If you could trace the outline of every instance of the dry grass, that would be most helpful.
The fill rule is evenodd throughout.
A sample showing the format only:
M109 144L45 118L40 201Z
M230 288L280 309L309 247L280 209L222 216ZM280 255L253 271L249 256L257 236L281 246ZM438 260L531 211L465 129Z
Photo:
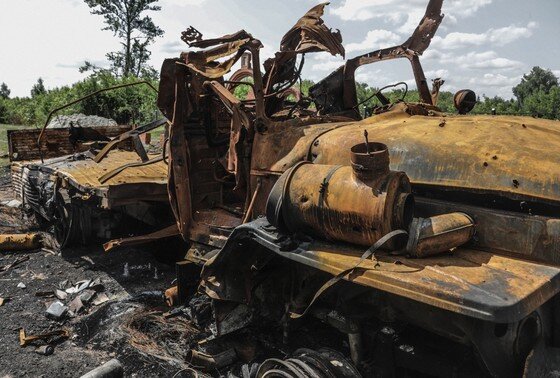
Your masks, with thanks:
M173 363L175 363L179 366L184 367L188 366L185 360L188 349L188 343L200 332L191 322L181 317L177 317L165 319L161 311L147 311L144 309L139 309L130 315L130 316L124 324L124 331L128 336L128 341L130 345L140 353L146 356Z

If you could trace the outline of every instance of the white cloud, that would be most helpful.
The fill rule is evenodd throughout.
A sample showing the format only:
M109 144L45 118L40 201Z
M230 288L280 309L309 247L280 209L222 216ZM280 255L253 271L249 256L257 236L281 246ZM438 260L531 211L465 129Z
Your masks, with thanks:
M508 87L510 88L515 85L518 84L521 79L521 75L512 76L510 77L500 74L485 73L482 77L474 77L469 79L469 84L475 85L479 87Z
M467 60L462 62L461 66L465 68L488 69L501 70L518 69L523 67L525 65L521 62L517 61L506 58L496 56L485 59L478 60L474 59L471 60L471 56L472 57L480 54L475 53L471 53L466 56Z
M425 71L425 77L429 79L441 78L445 79L449 77L449 71L446 69L440 69L436 70L431 70Z
M464 69L482 69L507 70L518 69L525 66L522 62L501 57L494 51L472 52L465 54L456 54L452 52L445 52L435 49L431 49L426 52L423 57L423 61L434 61L441 65L445 65L452 64L456 67Z
M167 54L179 55L180 53L181 52L187 49L187 45L183 42L179 40L171 40L173 41L168 41L163 43L161 46L160 51Z
M345 46L346 52L352 52L357 51L368 50L372 51L380 48L389 47L393 46L401 42L403 38L396 34L390 31L386 30L375 29L368 32L365 38L362 42L356 43L350 43Z
M339 7L330 9L330 13L336 15L345 21L354 20L368 20L377 17L384 17L388 12L383 12L384 16L380 16L378 10L373 8L390 8L394 2L393 0L345 0L343 4ZM392 17L398 17L397 12L393 12Z
M355 79L358 82L364 82L370 84L368 85L373 85L377 80L378 82L379 77L387 77L387 73L380 69L376 69L374 70L360 70L356 72Z
M430 47L428 50L423 53L422 57L422 61L436 61L440 63L445 63L450 61L450 60L453 56L453 54L449 52L444 52L439 50L435 48Z
M315 76L312 71L332 71L336 69L344 64L344 59L339 56L333 56L327 53L319 53L315 54L309 54L306 58L306 66L311 67L311 76Z
M560 79L560 70L552 70L553 74Z
M481 8L491 4L493 0L455 0L453 1L448 1L444 2L443 8L444 12L447 12L454 15L457 14L458 16L465 17L471 16L477 12Z
M324 62L316 63L312 65L312 70L317 71L332 71L343 65L343 62L337 61L326 61Z
M453 32L448 34L444 37L435 36L432 41L433 47L450 50L451 49L461 49L470 46L481 46L490 44L497 46L502 46L515 41L521 38L525 38L530 37L537 26L536 22L529 22L526 27L521 27L513 25L496 29L492 28L483 33L473 33Z
M388 21L393 24L398 26L398 31L405 34L411 33L419 23L426 9L427 1L423 0L344 0L341 6L330 8L330 13L337 16L345 21L363 21L373 19L380 19ZM492 3L492 0L454 0L444 2L442 12L446 15L445 20L453 24L457 23L457 18L462 18L471 16L476 13L479 9Z

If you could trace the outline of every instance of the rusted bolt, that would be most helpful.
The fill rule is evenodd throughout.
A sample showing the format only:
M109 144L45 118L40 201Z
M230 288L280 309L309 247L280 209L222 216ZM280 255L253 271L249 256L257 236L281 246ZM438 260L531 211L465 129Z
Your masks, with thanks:
M484 162L483 165L484 167L488 167L489 163L488 165L488 162Z

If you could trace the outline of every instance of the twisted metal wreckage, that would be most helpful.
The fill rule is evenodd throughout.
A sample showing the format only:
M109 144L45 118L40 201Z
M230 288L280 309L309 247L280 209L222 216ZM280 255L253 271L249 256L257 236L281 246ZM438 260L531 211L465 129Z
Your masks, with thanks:
M34 164L60 177L44 196L73 206L69 214L58 210L58 218L71 217L85 193L100 192L95 206L112 203L115 208L146 206L161 194L163 177L150 178L144 165L169 169L165 178L172 218L154 218L154 225L169 219L171 226L151 234L107 242L106 250L180 234L191 245L184 261L178 263L179 303L184 302L195 287L212 298L218 336L231 333L260 316L281 323L286 338L297 333L303 317L315 317L339 330L347 344L340 351L350 356L351 363L332 351L297 350L291 360L268 360L259 368L261 376L395 375L413 371L431 375L485 375L502 376L529 375L558 368L560 263L560 171L558 122L523 117L466 115L476 103L473 91L459 91L455 97L458 115L443 114L437 106L440 79L429 89L420 61L442 19L442 0L430 0L425 15L411 37L402 44L354 57L310 89L307 97L293 89L301 76L305 53L326 52L344 57L341 33L329 29L321 18L326 4L317 5L304 15L282 39L279 52L264 62L264 75L259 69L261 42L243 30L217 39L206 39L192 26L181 37L193 50L163 62L157 105L170 123L163 155L150 159L138 143L134 144L140 158L124 167L104 167L104 177L84 190L70 182L80 180L54 164ZM409 60L420 96L420 103L392 102L380 91L374 93L380 104L363 120L356 92L355 71L366 64L401 58ZM91 160L73 159L88 168L111 162L114 145L151 129L154 124L113 139ZM250 86L248 99L240 100L232 94L238 85ZM245 66L227 81L224 77L241 58ZM84 219L62 228L63 236ZM134 188L129 181L142 175Z

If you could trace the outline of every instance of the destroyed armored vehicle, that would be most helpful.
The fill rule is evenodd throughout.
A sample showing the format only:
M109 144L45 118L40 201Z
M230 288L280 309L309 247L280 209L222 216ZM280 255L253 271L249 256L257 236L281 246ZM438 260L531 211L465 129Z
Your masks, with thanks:
M445 114L436 106L440 81L430 91L419 60L440 24L442 0L432 0L413 35L400 45L371 52L351 59L294 101L287 94L299 81L304 53L325 52L345 56L340 34L327 28L321 18L325 4L314 7L284 36L276 56L264 62L264 74L254 68L253 82L242 81L243 75L224 79L234 64L249 53L253 68L260 67L260 42L245 31L207 40L194 28L187 29L182 38L193 49L163 63L157 104L171 122L169 141L169 196L178 227L163 234L178 233L191 244L184 263L179 263L179 297L187 298L194 275L184 279L183 268L203 265L199 290L213 298L218 336L244 326L257 315L281 324L285 340L296 340L305 318L317 318L339 330L340 348L362 375L392 376L422 374L441 376L520 376L523 372L550 371L560 342L558 296L560 285L560 167L558 122L527 117L468 115L476 100L473 91L461 91L454 97L458 114ZM399 58L407 59L411 64L421 103L391 102L380 92L375 93L381 104L362 120L356 93L355 70L363 65ZM275 360L260 368L294 377L314 364L301 356L297 363ZM241 101L231 93L238 84L251 86L249 98Z
M147 232L173 220L168 204L167 189L167 169L161 153L148 152L140 138L144 133L166 124L167 120L163 118L134 129L128 125L111 125L92 127L84 127L72 124L68 127L47 128L49 121L56 112L97 93L95 93L56 109L51 112L42 130L33 129L8 131L9 158L16 197L21 201L24 212L35 217L40 226L52 232L60 248L128 235L132 232Z
M186 302L195 289L212 298L217 336L228 335L261 318L276 324L288 358L267 360L260 366L258 376L522 376L539 376L558 369L560 265L560 122L525 117L469 115L477 98L471 90L459 91L454 99L458 114L446 114L437 107L440 80L429 89L420 61L443 17L441 10L443 0L430 0L425 15L411 37L400 45L371 52L351 59L311 88L307 96L294 89L300 79L305 54L323 52L344 56L341 34L326 27L321 18L326 4L317 5L304 15L283 38L278 52L264 63L264 74L260 70L260 41L244 31L207 40L192 26L181 37L193 49L163 63L157 104L169 122L169 135L162 158L168 165L167 190L175 224L154 233L108 242L105 249L178 235L190 244L185 259L177 264L179 302ZM356 93L355 70L364 65L395 59L409 60L420 97L420 103L390 102L381 90L374 93L380 104L364 119ZM327 349L311 350L304 336L307 321L325 323L336 339ZM249 96L242 101L232 94L236 86L249 85ZM249 59L242 70L226 79L236 62Z

